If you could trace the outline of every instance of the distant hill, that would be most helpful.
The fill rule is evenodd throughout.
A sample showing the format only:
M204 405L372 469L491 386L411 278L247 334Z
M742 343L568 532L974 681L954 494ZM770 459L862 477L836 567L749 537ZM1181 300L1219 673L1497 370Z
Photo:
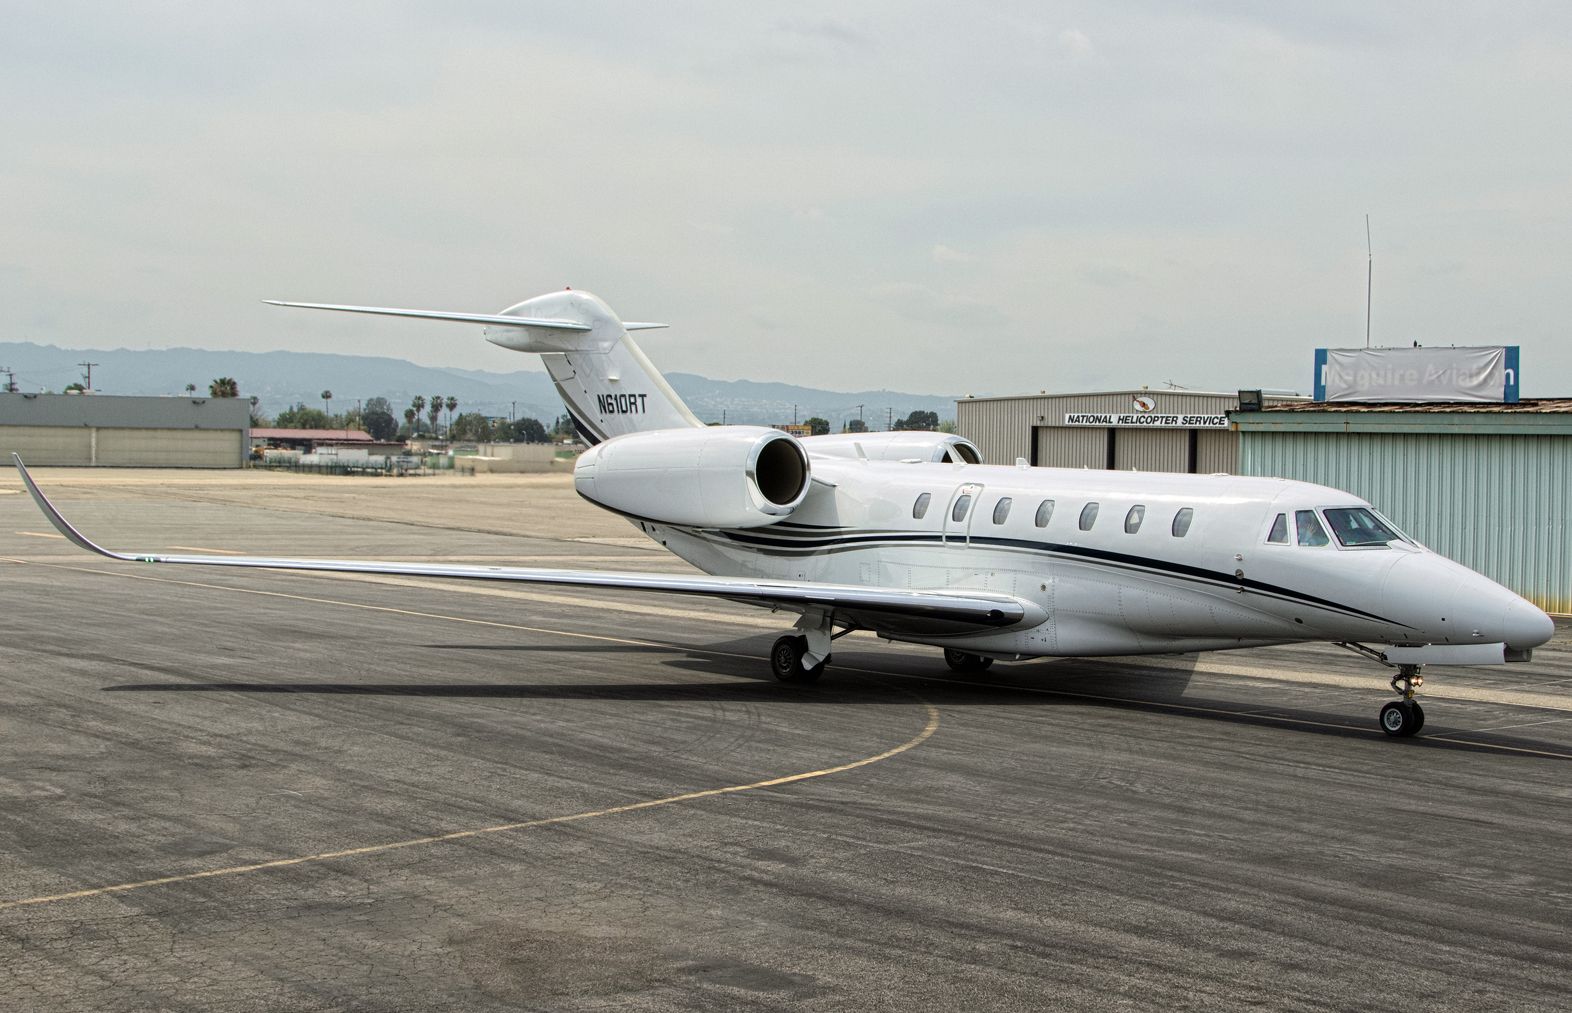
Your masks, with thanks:
M209 381L222 375L237 379L242 396L258 396L261 409L270 416L298 402L320 407L322 389L335 391L335 411L356 400L383 395L401 412L415 395L449 394L459 400L459 410L509 416L534 417L548 422L564 411L548 376L542 371L496 372L428 367L393 358L320 353L219 351L183 348L154 350L76 350L36 344L0 342L0 365L14 370L21 391L59 390L81 379L80 361L94 361L94 386L103 393L130 395L182 395L190 382L205 396ZM816 416L830 420L834 429L861 413L871 429L883 429L891 412L897 420L916 410L936 412L942 420L955 417L954 397L877 390L842 392L771 382L713 380L693 374L669 373L666 378L702 420L773 425L798 420Z

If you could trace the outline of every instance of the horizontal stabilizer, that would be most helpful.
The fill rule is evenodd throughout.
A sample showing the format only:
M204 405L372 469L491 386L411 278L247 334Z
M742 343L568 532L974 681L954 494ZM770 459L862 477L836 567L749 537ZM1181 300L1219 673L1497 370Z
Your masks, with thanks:
M261 300L270 305L389 316L515 327L570 331L588 331L592 326L577 321L562 319L541 319L492 314L482 314L375 307L306 303L271 300ZM666 326L661 324L626 324L626 330Z

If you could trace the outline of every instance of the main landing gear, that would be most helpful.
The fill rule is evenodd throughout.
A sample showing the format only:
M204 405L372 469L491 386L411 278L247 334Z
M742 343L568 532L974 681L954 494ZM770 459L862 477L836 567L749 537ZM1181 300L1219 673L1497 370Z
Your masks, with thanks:
M987 670L993 663L994 659L950 648L944 648L944 657L947 665L953 672L975 674Z
M1388 703L1380 709L1379 724L1385 733L1394 737L1409 737L1418 733L1423 726L1425 718L1423 709L1415 698L1416 691L1423 681L1423 677L1419 674L1420 665L1405 664L1398 666L1398 673L1391 681L1392 688L1402 699Z
M808 665L804 663L808 647L807 638L800 635L788 634L776 639L770 653L770 663L773 674L780 682L795 683L811 683L818 680L831 658L827 655L816 664Z
M780 682L795 683L813 683L819 679L831 659L830 648L833 640L853 631L853 625L835 633L832 613L809 613L802 614L796 624L796 633L783 635L774 642L769 655L772 673Z

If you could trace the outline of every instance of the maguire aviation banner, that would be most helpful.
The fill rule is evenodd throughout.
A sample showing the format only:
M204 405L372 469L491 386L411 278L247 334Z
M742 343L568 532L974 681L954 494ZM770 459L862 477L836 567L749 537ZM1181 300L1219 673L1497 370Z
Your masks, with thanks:
M1316 349L1314 401L1491 402L1516 403L1519 399L1519 346Z
M1204 414L1174 415L1143 412L1139 413L1067 413L1064 417L1064 424L1069 426L1130 427L1153 428L1205 428L1228 429L1229 421L1225 414Z

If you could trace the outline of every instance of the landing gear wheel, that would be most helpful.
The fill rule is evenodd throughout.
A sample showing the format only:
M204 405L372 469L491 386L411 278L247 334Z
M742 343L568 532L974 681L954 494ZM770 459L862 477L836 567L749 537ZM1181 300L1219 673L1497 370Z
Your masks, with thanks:
M949 668L953 671L961 673L977 673L987 670L993 663L993 659L955 649L945 648L944 657Z
M1409 700L1388 702L1380 711L1379 722L1383 731L1391 737L1408 737L1416 734L1423 720L1422 711L1416 704Z
M804 636L788 634L776 639L770 653L770 663L772 672L779 681L790 683L811 683L818 680L830 659L827 657L817 665L810 668L804 666L802 659L807 647L807 640Z
M1414 729L1414 734L1416 734L1424 728L1425 718L1425 714L1423 709L1417 700L1410 701L1415 720Z

